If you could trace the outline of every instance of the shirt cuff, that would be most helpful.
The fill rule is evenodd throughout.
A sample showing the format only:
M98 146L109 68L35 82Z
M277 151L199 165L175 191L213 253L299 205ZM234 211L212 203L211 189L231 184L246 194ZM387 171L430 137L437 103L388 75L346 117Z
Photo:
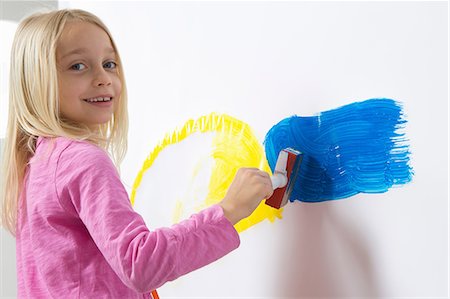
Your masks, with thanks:
M219 225L226 231L229 236L230 244L233 248L234 249L238 248L240 244L240 237L237 231L231 222L225 217L223 208L218 204L214 204L203 211L210 213L210 214L213 219Z

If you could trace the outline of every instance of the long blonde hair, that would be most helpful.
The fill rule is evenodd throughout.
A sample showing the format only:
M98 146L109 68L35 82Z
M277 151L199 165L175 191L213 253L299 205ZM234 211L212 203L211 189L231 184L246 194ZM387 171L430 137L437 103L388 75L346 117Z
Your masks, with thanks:
M28 161L35 152L37 136L52 137L62 136L78 140L86 140L100 146L109 152L118 168L126 153L127 147L128 115L127 110L127 95L123 69L117 48L108 29L98 17L86 11L75 9L65 9L50 12L34 14L24 19L19 25L14 38L11 54L9 108L7 130L0 176L1 180L0 194L2 203L1 224L15 236L18 202ZM58 99L58 86L56 60L56 48L57 42L65 26L68 21L80 21L92 23L103 29L109 36L117 57L119 77L122 83L122 90L119 100L119 104L110 121L101 125L94 131L82 124L75 124L60 117Z

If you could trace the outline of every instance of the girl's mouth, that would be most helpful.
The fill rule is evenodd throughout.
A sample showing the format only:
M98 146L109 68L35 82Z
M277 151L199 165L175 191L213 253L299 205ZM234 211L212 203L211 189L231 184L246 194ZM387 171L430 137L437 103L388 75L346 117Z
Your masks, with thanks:
M98 97L96 98L85 99L83 100L89 103L102 102L108 102L112 100L112 97Z
M111 97L98 97L94 98L84 99L84 101L90 104L92 104L98 106L108 107L113 104L112 103L113 98Z

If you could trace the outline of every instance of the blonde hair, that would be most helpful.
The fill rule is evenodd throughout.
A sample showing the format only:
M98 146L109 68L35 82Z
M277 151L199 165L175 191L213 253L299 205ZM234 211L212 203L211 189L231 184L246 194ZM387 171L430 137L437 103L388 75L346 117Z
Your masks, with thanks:
M34 14L24 19L19 25L14 38L11 53L9 106L7 130L2 163L0 196L2 204L1 224L15 236L18 202L28 161L35 152L37 136L54 137L62 136L77 140L87 140L105 149L111 156L118 168L126 153L127 147L128 116L127 109L127 96L123 69L117 48L108 29L98 17L86 11L75 9L65 9L50 12ZM60 117L58 98L58 86L56 60L56 50L57 42L65 26L68 21L79 21L92 23L103 29L109 36L113 47L116 52L119 76L122 83L122 89L117 108L109 122L98 126L98 130L91 130L86 125L73 123Z

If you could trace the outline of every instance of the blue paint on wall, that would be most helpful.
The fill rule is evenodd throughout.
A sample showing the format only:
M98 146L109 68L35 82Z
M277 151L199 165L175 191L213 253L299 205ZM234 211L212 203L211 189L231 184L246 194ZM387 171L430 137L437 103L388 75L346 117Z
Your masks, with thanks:
M380 193L385 192L394 185L401 185L411 181L413 172L410 166L410 153L408 143L403 131L406 121L403 115L401 104L391 99L372 99L361 102L357 102L331 110L323 112L315 116L306 117L294 116L284 119L269 130L264 141L266 154L270 166L273 170L280 150L289 147L302 151L304 155L300 170L295 183L290 200L298 200L308 202L317 202L336 199L346 198L359 193Z

